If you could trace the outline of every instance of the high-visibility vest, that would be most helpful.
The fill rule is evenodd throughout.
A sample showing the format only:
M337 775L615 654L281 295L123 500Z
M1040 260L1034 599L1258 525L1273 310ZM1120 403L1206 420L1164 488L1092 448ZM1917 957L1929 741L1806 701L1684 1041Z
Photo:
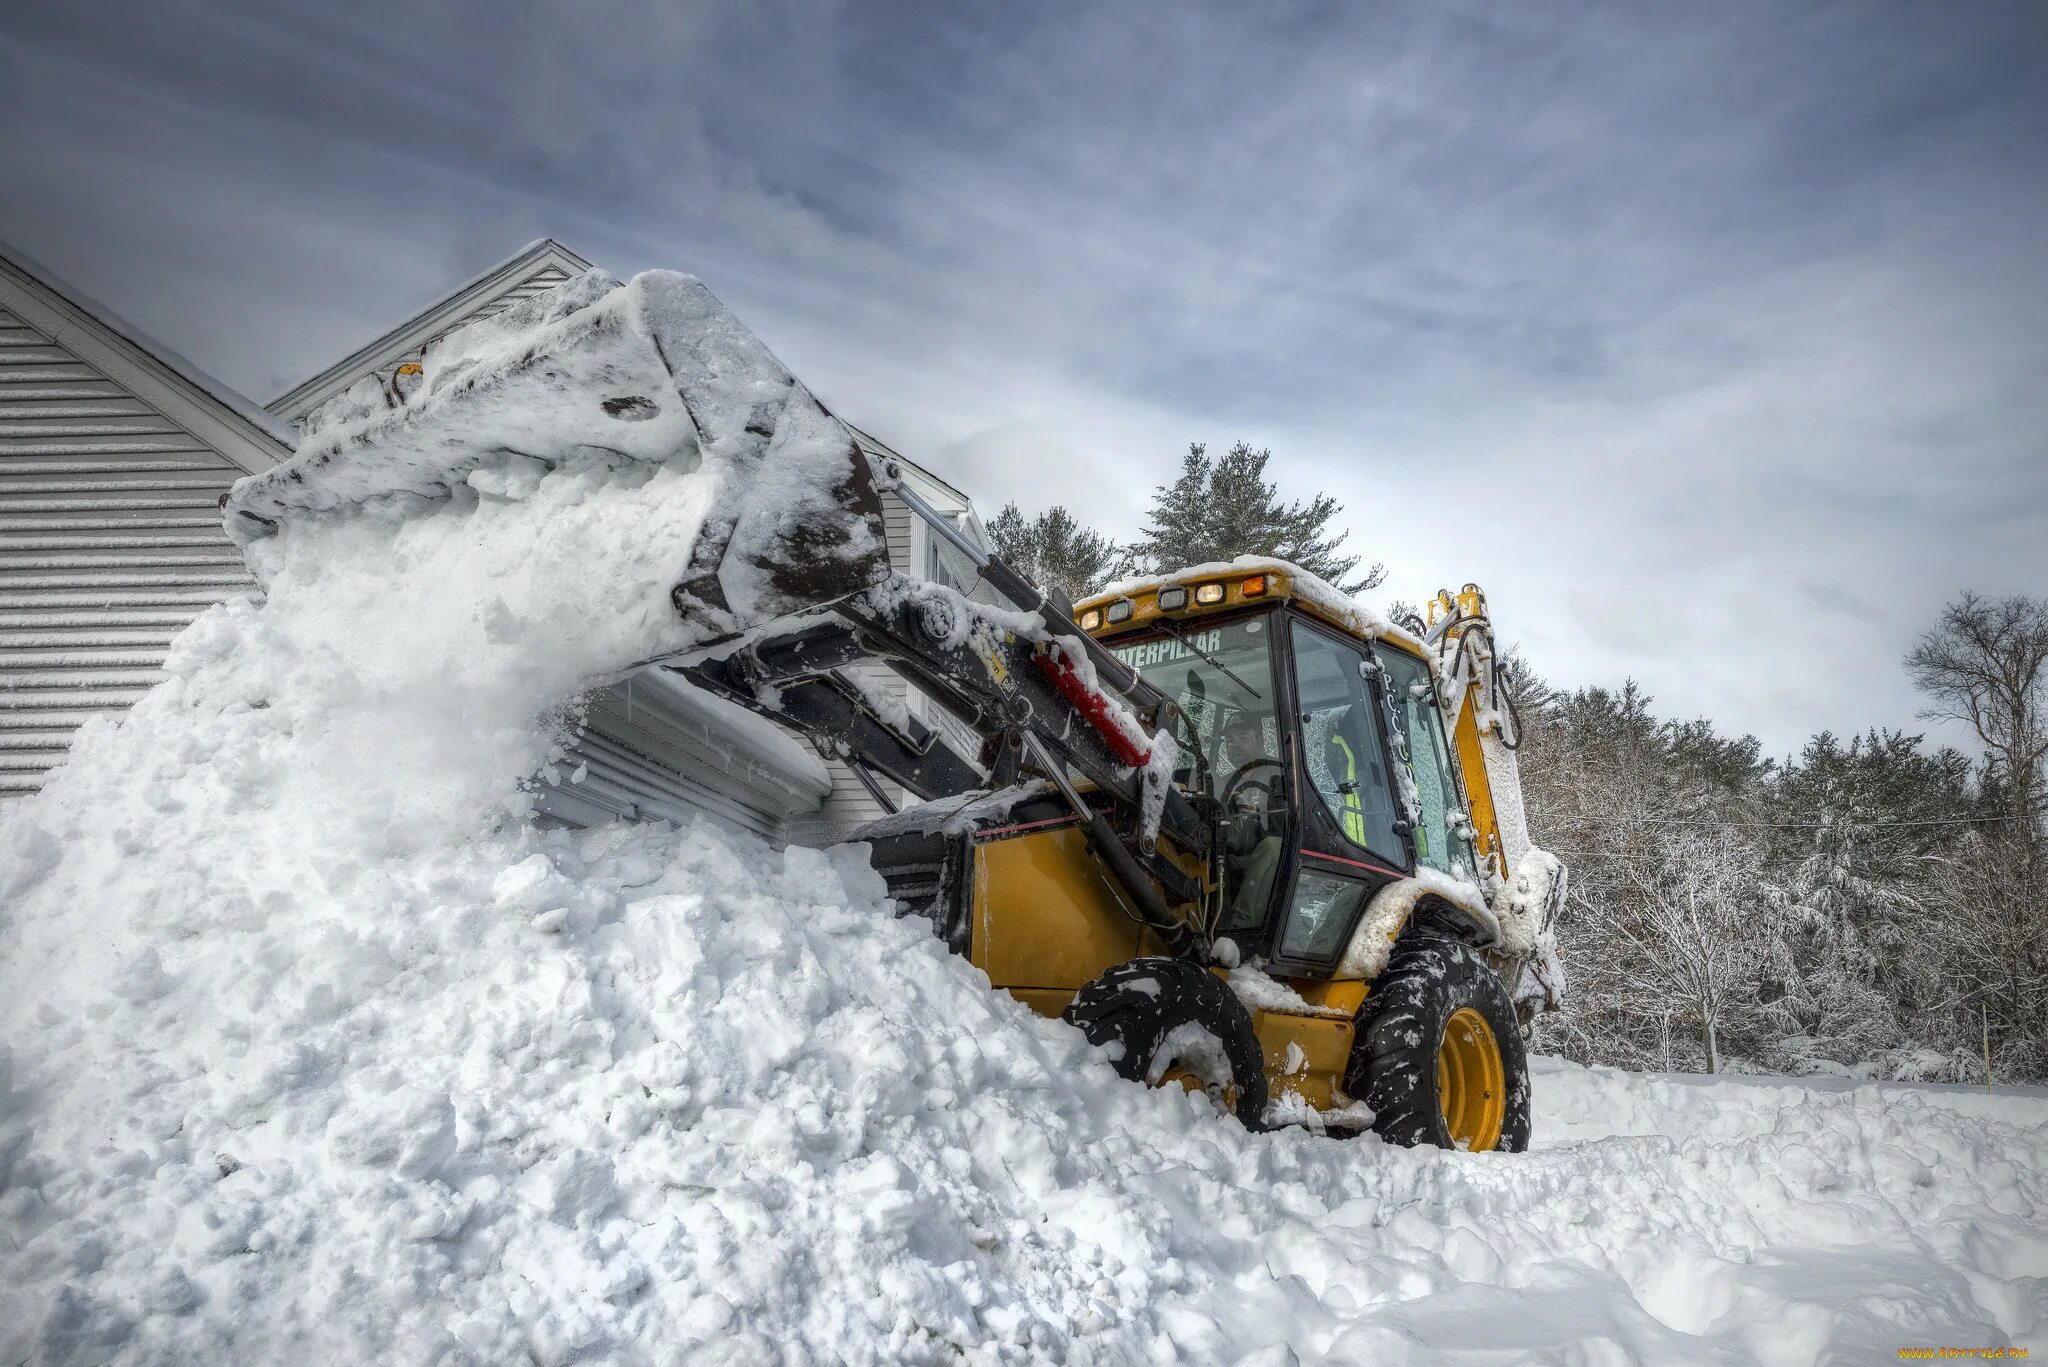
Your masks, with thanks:
M1338 748L1343 758L1344 772L1340 780L1340 794L1343 799L1342 822L1345 835L1362 848L1367 842L1358 781L1358 768L1354 752L1340 732L1332 732L1331 743Z

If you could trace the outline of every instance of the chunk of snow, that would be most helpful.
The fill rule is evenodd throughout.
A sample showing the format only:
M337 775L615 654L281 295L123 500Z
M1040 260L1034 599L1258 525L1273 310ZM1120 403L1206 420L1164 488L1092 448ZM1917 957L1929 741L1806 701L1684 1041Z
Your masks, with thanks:
M1017 804L1053 791L1049 780L1035 779L992 792L977 789L910 806L861 826L850 835L850 841L869 841L912 831L957 835L1006 823Z
M1148 1082L1157 1083L1169 1069L1178 1068L1207 1083L1219 1086L1227 1085L1234 1076L1227 1051L1216 1035L1197 1021L1183 1021L1170 1028L1162 1038L1148 1064L1146 1075Z
M1256 967L1245 965L1232 968L1225 981L1248 1012L1266 1011L1349 1020L1350 1013L1341 1010L1313 1006L1300 996L1296 990L1287 984L1271 977Z

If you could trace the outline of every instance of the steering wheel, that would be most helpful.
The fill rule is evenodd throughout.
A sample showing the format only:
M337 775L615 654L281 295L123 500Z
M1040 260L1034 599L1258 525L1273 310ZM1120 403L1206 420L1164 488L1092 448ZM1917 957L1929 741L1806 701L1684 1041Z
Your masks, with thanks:
M1225 812L1233 811L1233 800L1240 788L1258 788L1266 794L1269 809L1278 803L1277 783L1285 767L1279 759L1268 756L1260 756L1237 767L1223 785L1218 803ZM1278 771L1271 780L1257 780L1250 778L1250 772L1263 767L1270 767Z

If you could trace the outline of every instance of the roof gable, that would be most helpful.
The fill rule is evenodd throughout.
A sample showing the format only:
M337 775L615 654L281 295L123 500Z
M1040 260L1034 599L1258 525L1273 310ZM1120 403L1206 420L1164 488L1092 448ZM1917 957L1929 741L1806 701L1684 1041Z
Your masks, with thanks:
M0 301L28 325L243 470L254 473L270 468L288 455L296 439L291 429L257 404L160 343L18 251L0 241Z
M546 290L590 269L591 263L553 239L543 237L446 294L404 322L268 404L269 412L293 424L369 375L388 383L391 371L404 361L417 358L429 344L465 323L494 314L518 300Z
M919 485L919 491L926 499L947 512L971 512L971 498L957 487L942 479L925 466L907 457L860 428L847 423L859 446L872 457L897 462Z

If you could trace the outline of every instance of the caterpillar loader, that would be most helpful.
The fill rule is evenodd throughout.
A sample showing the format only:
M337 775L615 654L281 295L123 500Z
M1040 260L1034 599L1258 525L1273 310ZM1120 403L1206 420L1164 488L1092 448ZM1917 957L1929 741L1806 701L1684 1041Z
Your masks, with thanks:
M1501 687L1485 597L1474 585L1430 601L1427 621L1391 624L1295 566L1262 559L1203 565L1120 585L1076 605L1043 592L965 536L831 415L699 281L663 271L623 282L596 270L451 339L405 398L312 434L284 466L239 482L224 504L229 531L247 550L301 518L463 499L478 470L674 465L697 473L709 509L671 592L683 646L649 662L796 730L882 791L887 780L917 800L862 833L902 912L918 916L1001 990L1080 1029L1128 1079L1201 1092L1252 1129L1285 1123L1472 1150L1525 1148L1531 1122L1522 1025L1557 989L1546 929L1565 888L1558 862L1530 846L1521 815L1512 708ZM892 571L885 552L883 494L890 492L977 569L972 594ZM867 695L851 665L883 662L963 724L967 747Z

